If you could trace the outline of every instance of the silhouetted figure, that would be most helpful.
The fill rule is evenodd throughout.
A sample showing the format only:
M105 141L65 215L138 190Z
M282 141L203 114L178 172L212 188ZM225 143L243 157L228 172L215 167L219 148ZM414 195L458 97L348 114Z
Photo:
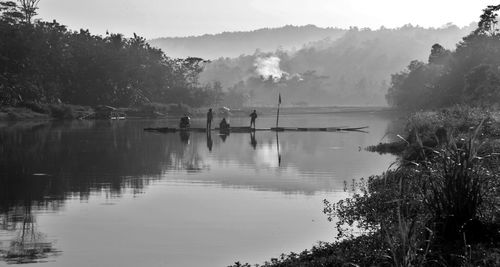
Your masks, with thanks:
M251 128L253 124L253 126L254 130L255 128L255 123L257 116L258 118L256 111L257 110L253 110L253 112L249 115L251 119L250 126Z
M250 133L250 143L253 149L255 150L257 145L257 142L255 138L255 133L256 132L252 131Z
M213 118L213 113L211 108L210 108L207 113L207 131L210 131L211 129L211 125Z
M229 132L230 124L225 120L227 119L223 118L219 125L219 130L222 132Z
M190 126L190 117L186 114L182 117L181 117L179 125L179 128L184 129L189 128Z
M207 147L211 153L212 149L213 143L211 136L211 132L209 130L207 133L206 139L207 137L206 141L207 139Z

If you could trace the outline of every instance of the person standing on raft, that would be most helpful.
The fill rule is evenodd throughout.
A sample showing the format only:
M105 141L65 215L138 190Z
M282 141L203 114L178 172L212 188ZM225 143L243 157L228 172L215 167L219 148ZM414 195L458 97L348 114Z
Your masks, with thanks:
M223 118L219 125L220 132L221 131L229 131L230 127L230 125L226 120L226 118Z
M186 129L190 127L190 117L186 114L185 113L183 117L181 117L179 125L180 130L181 129Z
M207 113L207 124L206 129L207 127L207 131L208 133L211 129L211 124L213 119L213 115L211 107Z
M249 115L251 119L250 126L251 129L252 127L253 124L253 129L255 129L255 121L258 116L257 115L256 110L252 110L254 111Z

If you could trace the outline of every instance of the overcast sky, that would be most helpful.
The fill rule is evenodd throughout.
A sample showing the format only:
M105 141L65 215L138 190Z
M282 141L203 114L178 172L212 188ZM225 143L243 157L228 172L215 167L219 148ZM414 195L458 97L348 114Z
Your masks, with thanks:
M82 28L88 29L95 34L103 34L108 30L115 33L122 33L129 37L134 32L147 38L197 35L219 33L225 31L245 31L268 27L280 27L284 25L303 25L312 24L322 27L338 27L345 28L352 26L378 28L382 25L389 28L398 27L408 23L429 27L439 27L449 22L462 26L478 20L481 10L489 4L498 4L498 1L486 0L41 0L39 4L39 18L46 20L56 20L74 30Z

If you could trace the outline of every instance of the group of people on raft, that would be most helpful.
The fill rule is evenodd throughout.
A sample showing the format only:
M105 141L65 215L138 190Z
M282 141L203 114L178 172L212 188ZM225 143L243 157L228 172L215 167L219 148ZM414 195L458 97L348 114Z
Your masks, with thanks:
M180 119L179 128L184 129L189 128L190 126L190 117L186 114ZM210 108L207 113L207 126L206 124L207 131L211 131L211 126L213 119L213 112L211 108ZM224 117L219 124L219 130L222 131L229 131L230 127L230 125L227 121L225 117ZM250 117L250 128L256 129L255 128L255 123L257 116L256 110L252 110L254 111L249 115Z

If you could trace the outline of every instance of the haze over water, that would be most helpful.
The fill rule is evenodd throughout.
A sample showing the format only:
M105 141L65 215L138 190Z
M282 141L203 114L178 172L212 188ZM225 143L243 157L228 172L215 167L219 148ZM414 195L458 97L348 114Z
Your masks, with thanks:
M177 120L78 121L45 123L31 122L0 126L0 257L0 264L30 262L37 266L226 266L236 261L258 263L291 251L299 252L310 247L319 241L333 241L335 236L334 224L327 221L323 212L323 199L334 201L346 196L344 182L350 183L353 179L383 173L395 159L391 156L367 152L362 148L379 142L385 135L391 116L382 113L358 112L324 112L311 114L283 114L280 118L280 126L322 127L329 126L369 126L367 132L282 132L256 132L254 138L248 133L234 133L224 138L213 132L210 139L203 133L191 133L186 137L178 133L160 134L142 131L146 127L176 126ZM275 122L275 115L260 115L256 127L272 127ZM230 118L231 126L248 125L247 116ZM33 251L34 257L12 257L28 250ZM194 126L204 126L204 118L193 119ZM281 165L278 159L278 141L281 158Z

